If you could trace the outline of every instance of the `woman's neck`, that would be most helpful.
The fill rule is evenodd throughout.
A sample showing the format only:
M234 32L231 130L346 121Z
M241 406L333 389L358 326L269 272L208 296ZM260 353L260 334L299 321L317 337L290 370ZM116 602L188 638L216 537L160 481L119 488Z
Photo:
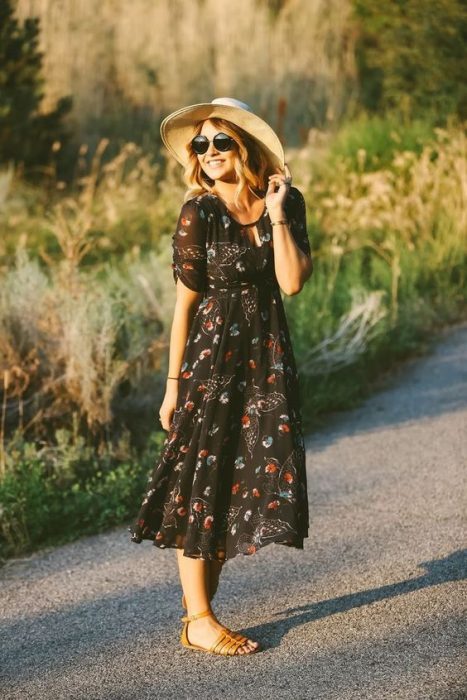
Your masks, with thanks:
M239 212L248 211L261 199L261 196L255 194L250 187L245 188L240 197L238 204L235 204L234 198L237 185L236 183L216 182L212 190L216 195L220 197L229 208L234 208Z

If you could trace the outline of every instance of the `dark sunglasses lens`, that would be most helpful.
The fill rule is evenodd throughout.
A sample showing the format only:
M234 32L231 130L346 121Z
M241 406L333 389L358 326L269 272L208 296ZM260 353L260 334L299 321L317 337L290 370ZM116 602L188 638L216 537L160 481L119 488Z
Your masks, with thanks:
M214 136L213 142L216 149L222 152L228 151L233 148L234 140L226 134L220 132ZM194 152L199 155L206 153L210 143L206 136L202 135L198 135L192 139L191 144Z
M227 151L233 148L233 139L229 136L223 133L219 133L214 136L213 142L215 147L220 151Z
M204 154L208 150L209 142L205 136L199 135L193 138L191 143L193 150L196 154Z

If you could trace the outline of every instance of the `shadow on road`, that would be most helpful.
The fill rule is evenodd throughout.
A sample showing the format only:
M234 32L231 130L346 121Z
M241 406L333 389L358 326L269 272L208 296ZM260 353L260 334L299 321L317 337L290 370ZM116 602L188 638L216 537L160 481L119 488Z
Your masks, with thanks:
M315 603L289 608L275 614L276 616L287 615L288 617L279 621L249 628L241 631L249 636L274 637L274 641L268 647L279 647L280 639L293 628L325 617L409 593L447 582L467 579L467 549L462 549L454 552L444 558L420 563L427 570L423 575L410 579L372 589L362 591Z

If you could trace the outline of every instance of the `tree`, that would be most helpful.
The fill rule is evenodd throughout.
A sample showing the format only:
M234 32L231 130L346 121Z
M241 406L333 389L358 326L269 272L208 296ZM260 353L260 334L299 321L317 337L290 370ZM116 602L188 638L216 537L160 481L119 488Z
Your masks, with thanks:
M43 99L42 54L38 49L39 19L26 19L22 27L14 15L11 0L0 0L0 162L11 161L20 162L27 166L44 164L50 161L52 144L56 141L64 142L70 137L61 120L71 110L72 102L70 97L61 98L53 111L46 113L38 112Z

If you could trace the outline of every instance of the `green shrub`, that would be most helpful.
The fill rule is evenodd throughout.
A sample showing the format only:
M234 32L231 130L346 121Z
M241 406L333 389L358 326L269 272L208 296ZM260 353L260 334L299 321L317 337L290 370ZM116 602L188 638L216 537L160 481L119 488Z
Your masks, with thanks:
M419 117L437 120L437 124L443 124L447 115L456 114L462 119L467 118L466 43L467 31L467 7L463 0L381 0L377 3L372 0L354 0L354 8L359 30L356 52L360 81L360 101L365 108L375 112L394 110L407 118Z
M152 434L143 456L129 449L123 444L112 454L98 456L80 440L72 442L68 431L59 431L57 445L39 446L23 441L19 433L10 443L7 450L6 471L0 482L0 559L31 551L45 545L57 545L73 540L82 535L100 532L135 516L135 508L142 498L148 477L166 434L161 431ZM125 453L118 455L120 449Z

